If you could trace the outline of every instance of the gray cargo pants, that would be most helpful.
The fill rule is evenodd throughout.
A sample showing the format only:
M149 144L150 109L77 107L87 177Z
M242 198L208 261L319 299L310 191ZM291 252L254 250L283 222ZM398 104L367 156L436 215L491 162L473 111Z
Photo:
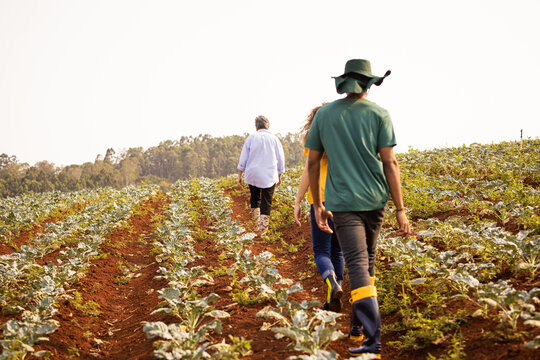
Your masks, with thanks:
M379 210L350 212L333 212L333 219L338 240L340 244L348 271L350 286L351 290L366 286L371 285L370 278L375 276L375 262L377 242L384 216L384 208Z

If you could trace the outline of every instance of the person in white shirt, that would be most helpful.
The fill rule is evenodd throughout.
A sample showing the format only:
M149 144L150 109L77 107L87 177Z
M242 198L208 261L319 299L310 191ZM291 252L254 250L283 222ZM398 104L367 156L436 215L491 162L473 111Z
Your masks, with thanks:
M281 183L281 177L285 170L285 164L283 147L279 139L268 130L269 126L269 122L267 118L263 116L257 116L255 120L256 132L250 135L244 143L237 168L238 170L238 176L237 183L239 187L242 186L242 173L244 173L244 182L249 185L250 191L250 203L252 218L255 224L257 232L259 236L264 236L268 229L273 195L275 187L278 187Z

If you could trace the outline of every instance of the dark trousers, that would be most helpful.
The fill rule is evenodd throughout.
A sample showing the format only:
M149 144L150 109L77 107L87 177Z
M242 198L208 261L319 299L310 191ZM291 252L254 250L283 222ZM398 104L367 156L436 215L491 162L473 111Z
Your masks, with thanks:
M253 185L249 185L251 197L250 195L250 204L251 208L260 208L260 215L270 215L270 213L275 185L269 188L259 188Z
M384 209L369 211L347 212L333 212L333 219L337 235L345 260L348 271L351 290L366 286L371 285L370 278L375 276L375 262L377 242L384 216Z

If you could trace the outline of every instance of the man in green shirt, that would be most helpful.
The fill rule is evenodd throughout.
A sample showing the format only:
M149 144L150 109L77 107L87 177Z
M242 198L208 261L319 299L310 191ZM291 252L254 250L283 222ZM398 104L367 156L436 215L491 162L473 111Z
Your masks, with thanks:
M324 231L331 232L326 221L332 217L348 270L352 302L350 339L363 340L362 346L348 349L353 357L369 353L380 359L381 352L380 333L380 320L375 283L375 260L377 239L383 219L384 207L390 194L396 208L396 216L400 232L406 236L410 231L409 223L405 214L401 190L399 168L393 150L396 142L392 123L388 111L366 99L371 84L380 85L389 72L382 77L372 76L370 61L353 58L346 63L344 74L335 78L337 92L347 96L323 107L317 112L307 138L305 146L310 149L308 160L310 186L312 190L314 211L319 228ZM328 155L328 168L325 192L325 207L321 201L319 183L320 163L323 153Z

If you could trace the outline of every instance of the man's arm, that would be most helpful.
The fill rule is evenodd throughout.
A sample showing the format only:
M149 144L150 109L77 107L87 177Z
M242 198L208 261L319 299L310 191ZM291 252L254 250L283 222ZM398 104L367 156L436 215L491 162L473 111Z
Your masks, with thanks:
M284 151L282 145L280 141L276 136L275 138L275 154L277 161L278 182L274 185L278 188L281 184L282 180L282 174L284 173L285 169L285 160Z
M379 149L379 153L383 164L383 169L390 191L391 196L395 206L396 206L396 218L398 222L399 230L402 235L408 235L410 232L410 225L405 213L405 209L403 201L401 188L399 167L393 151L393 145Z
M281 142L276 137L277 144L276 148L277 168L278 174L282 175L285 171L285 160L284 151Z
M323 231L329 233L333 233L333 232L328 225L327 219L332 217L332 213L325 210L321 200L320 185L320 165L323 154L323 152L310 149L308 157L308 163L309 185L313 199L314 212L317 222L318 227Z
M249 136L244 143L243 147L242 148L239 161L237 167L238 171L238 175L237 184L240 188L242 184L242 174L245 170L247 162L250 152L250 148L251 136Z

